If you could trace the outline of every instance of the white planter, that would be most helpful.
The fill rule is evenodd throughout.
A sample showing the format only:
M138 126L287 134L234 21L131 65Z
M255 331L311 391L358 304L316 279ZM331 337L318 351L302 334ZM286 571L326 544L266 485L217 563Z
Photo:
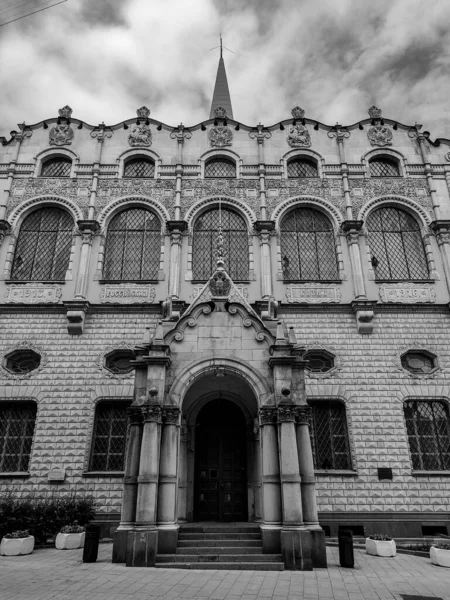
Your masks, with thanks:
M444 549L440 549L433 546L430 549L430 557L432 564L433 564L445 567L450 568L450 550Z
M29 536L25 538L12 539L3 537L3 538L0 544L0 555L7 556L13 556L30 554L33 551L34 547L35 540L34 536Z
M365 544L366 552L371 555L383 557L396 557L396 545L395 540L374 540L367 537Z
M55 545L57 549L75 549L83 547L85 538L85 532L80 533L58 533L56 537Z

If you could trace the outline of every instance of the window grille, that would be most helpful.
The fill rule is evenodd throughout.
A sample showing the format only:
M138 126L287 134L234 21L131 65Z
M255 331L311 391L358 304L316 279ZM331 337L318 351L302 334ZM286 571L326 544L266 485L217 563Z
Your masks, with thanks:
M39 355L32 350L17 350L5 357L6 361L5 366L8 371L15 374L27 374L39 367L41 359Z
M115 401L113 402L100 402L96 408L96 412L90 470L95 471L124 471L128 418L127 410L131 403L127 401Z
M73 229L74 225L72 217L64 210L54 207L35 211L25 218L20 229L11 274L11 280L51 281L64 280L69 263Z
M407 432L413 468L415 470L450 470L450 424L448 408L443 402L411 401L405 401L404 408Z
M135 158L127 161L125 165L124 172L124 177L137 178L153 178L155 173L155 166L154 162L148 159L144 158Z
M287 166L288 178L299 178L314 177L318 177L318 172L317 165L313 161L302 159L293 159L288 162Z
M110 280L154 280L158 278L161 250L161 223L158 217L151 211L139 208L132 208L120 212L112 219L108 228L105 252L104 278Z
M135 354L131 350L127 350L118 350L106 356L105 367L110 371L115 374L123 374L130 373L133 369L132 364L131 366L130 361L135 360Z
M48 160L42 165L41 174L42 177L69 177L71 172L72 162L69 158L57 157Z
M324 373L330 371L334 366L334 357L330 354L324 351L316 350L311 350L305 354L304 358L310 362L307 367L311 372L318 373Z
M378 159L373 159L369 162L370 170L370 175L373 177L399 177L400 175L398 164L395 161L384 158L376 158Z
M249 256L247 228L243 217L232 211L222 207L221 214L224 244L224 258L225 268L233 280L247 280L249 276ZM208 280L216 269L217 253L217 243L219 227L219 209L212 209L198 217L194 226L192 256L193 280Z
M36 404L29 402L0 402L0 472L24 472L28 471L33 436L34 432L36 416Z
M229 159L223 158L216 158L208 161L205 165L205 178L236 178L236 166L235 162Z
M322 212L308 208L298 208L289 212L281 221L281 248L283 275L284 280L297 280L306 281L317 280L326 281L338 279L337 263L334 238L334 234L330 220Z
M314 463L314 468L319 469L348 470L352 468L346 420L345 407L341 402L335 401L311 401L307 403L312 407L312 425L310 429Z
M410 351L401 356L401 363L404 368L413 373L425 374L431 372L436 366L435 361L435 357L432 355L424 352L414 351Z
M425 250L418 222L408 212L392 207L385 207L372 212L367 219L367 227L369 244L372 254L372 260L377 280L403 280L428 279L429 275Z

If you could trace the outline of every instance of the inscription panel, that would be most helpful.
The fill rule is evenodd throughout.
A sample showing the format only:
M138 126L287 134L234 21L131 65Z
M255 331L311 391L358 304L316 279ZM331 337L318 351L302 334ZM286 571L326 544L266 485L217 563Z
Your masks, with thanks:
M379 289L380 300L384 303L433 303L436 299L436 293L435 289L432 285L426 284L401 283L388 285L390 284L381 285Z
M32 284L18 285L12 284L5 290L5 303L23 303L27 304L50 303L59 303L62 293L61 286L40 284Z
M286 298L288 303L326 303L330 302L337 303L341 302L341 290L336 285L328 284L330 285L322 284L308 283L306 284L298 284L287 286L286 291Z
M111 285L107 284L102 287L100 294L100 303L118 303L122 304L139 303L152 303L155 297L155 290L154 286L144 285L125 284Z

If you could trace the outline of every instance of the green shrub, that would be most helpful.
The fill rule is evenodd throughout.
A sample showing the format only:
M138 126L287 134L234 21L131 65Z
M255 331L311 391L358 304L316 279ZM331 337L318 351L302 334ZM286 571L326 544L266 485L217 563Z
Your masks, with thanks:
M450 550L450 544L448 543L439 542L439 543L432 544L435 548L440 549Z
M21 539L26 538L30 535L28 530L18 530L11 533L7 533L4 537L8 539Z
M76 522L81 526L85 525L95 517L95 500L93 496L71 494L66 496L58 496L54 495L46 498L41 498L34 496L17 495L10 490L0 494L0 536L18 530L28 529L38 542L45 542L47 538L52 537L61 530L63 526Z
M82 533L85 531L85 527L80 525L79 524L75 522L75 523L67 525L61 528L61 529L60 533L66 534L75 533Z
M391 541L392 539L392 538L384 534L380 533L381 534L374 534L369 536L369 539L380 541Z

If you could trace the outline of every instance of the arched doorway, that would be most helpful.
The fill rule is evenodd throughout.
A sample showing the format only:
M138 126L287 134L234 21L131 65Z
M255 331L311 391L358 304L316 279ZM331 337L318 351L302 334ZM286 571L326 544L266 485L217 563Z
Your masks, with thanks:
M194 521L246 521L248 517L247 510L247 490L246 421L241 409L234 402L220 398L209 400L198 413L195 426L196 432L194 482Z

